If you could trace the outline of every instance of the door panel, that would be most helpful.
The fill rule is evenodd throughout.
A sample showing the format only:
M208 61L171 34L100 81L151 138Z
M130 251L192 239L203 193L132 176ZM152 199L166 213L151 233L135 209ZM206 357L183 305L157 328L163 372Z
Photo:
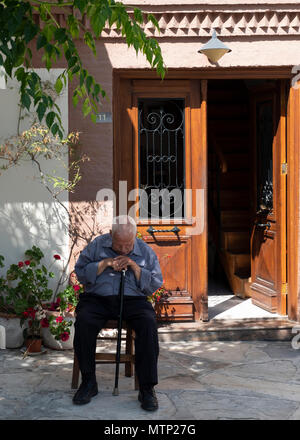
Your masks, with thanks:
M282 314L286 314L286 297L285 293L286 273L286 175L282 173L282 165L286 160L286 145L285 126L286 122L285 101L285 89L283 81L274 81L273 83L252 91L251 102L252 111L253 155L253 166L254 170L253 181L254 194L253 203L253 220L251 238L251 280L252 302L257 305L271 312L276 312Z
M120 178L127 181L129 197L131 201L129 214L136 217L138 228L144 239L155 251L160 260L165 286L168 291L169 298L160 304L160 318L170 320L207 319L207 271L206 214L206 110L205 81L175 80L158 81L154 80L129 80L124 83L126 90L122 91L122 80L118 85L121 98L118 116L116 122L114 147L115 157L133 158L131 164L126 159L126 166L115 166L115 187L117 191ZM151 195L158 196L151 206L148 199L137 208L142 195ZM165 209L170 195L178 194L172 200L170 206L171 214ZM115 135L122 132L122 127L128 127L132 127L118 139ZM179 193L182 195L183 210L174 203L180 200ZM164 190L168 198L164 202ZM134 188L137 193L129 193Z

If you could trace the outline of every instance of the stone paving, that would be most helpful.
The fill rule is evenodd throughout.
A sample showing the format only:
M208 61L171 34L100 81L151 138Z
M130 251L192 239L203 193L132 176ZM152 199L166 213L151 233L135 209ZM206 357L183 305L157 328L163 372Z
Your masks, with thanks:
M153 413L143 412L137 399L137 392L133 388L133 379L124 377L124 365L120 366L119 396L112 396L115 365L97 365L97 376L99 393L88 405L76 406L72 404L72 397L75 391L70 388L73 357L73 350L57 351L48 349L41 355L23 358L20 349L0 350L0 420L174 420L260 419L267 420L300 419L300 351L293 348L290 341L216 341L210 342L190 341L160 342L159 373L159 383L156 388L159 404L159 410Z

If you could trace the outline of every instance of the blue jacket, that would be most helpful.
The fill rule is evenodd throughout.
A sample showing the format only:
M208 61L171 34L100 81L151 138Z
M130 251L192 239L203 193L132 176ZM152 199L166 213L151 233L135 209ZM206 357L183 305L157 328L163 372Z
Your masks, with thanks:
M118 295L120 287L121 272L117 272L110 267L106 268L100 275L97 275L98 263L105 258L113 258L119 255L112 248L112 236L108 233L97 237L82 251L75 266L75 271L79 282L83 284L85 292L103 296L114 295ZM146 244L143 240L136 238L133 249L127 256L138 264L141 269L141 275L138 282L133 271L129 268L125 274L124 295L133 296L149 296L162 285L163 281L162 275L158 259L155 253L150 246Z

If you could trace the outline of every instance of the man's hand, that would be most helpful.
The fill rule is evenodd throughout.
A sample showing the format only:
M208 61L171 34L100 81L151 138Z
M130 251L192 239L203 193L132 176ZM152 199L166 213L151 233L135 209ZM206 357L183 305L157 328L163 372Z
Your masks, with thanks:
M127 256L120 255L120 256L114 258L113 260L117 268L117 269L114 270L120 271L124 269L128 269L128 267L132 269L138 281L140 279L141 269L136 263Z
M103 259L100 263L99 261L97 275L99 275L108 267L112 267L112 269L116 271L120 271L124 269L128 269L129 266L133 271L137 280L139 280L140 279L141 269L135 262L128 257L126 256L120 255L120 256L113 258L109 258Z

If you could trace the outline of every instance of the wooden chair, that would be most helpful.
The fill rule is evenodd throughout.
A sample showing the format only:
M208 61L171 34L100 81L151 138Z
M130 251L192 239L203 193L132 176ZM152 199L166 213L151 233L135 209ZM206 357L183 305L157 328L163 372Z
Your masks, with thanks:
M121 353L120 358L120 363L125 363L125 377L132 377L134 373L135 381L135 390L139 389L137 376L135 370L134 339L134 333L133 329L129 327L124 320L121 327L126 331L126 338L121 339L126 341L126 347L125 354ZM105 352L99 353L95 352L95 360L96 364L116 364L116 353L109 353ZM78 361L74 350L73 372L72 375L72 382L71 386L73 390L78 388L79 376L80 371ZM118 324L117 320L109 320L105 326L105 329L118 329ZM102 340L116 340L116 337L108 336L102 336L98 335L97 341Z

